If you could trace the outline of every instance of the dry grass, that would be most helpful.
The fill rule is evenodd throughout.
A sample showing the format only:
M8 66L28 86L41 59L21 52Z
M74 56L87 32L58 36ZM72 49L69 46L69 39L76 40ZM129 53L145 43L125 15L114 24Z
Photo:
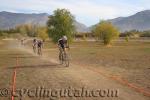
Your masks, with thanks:
M150 89L150 77L149 79L150 73L150 42L135 42L133 41L128 43L122 42L118 42L114 44L110 47L106 47L102 44L97 42L75 42L71 44L70 54L71 56L71 63L78 65L76 67L72 66L71 65L69 69L58 66L53 65L49 60L45 61L38 58L40 57L35 56L30 53L23 51L18 50L15 46L17 45L10 41L1 41L0 48L1 46L0 53L0 70L2 70L0 73L0 80L1 78L0 87L3 88L10 88L12 85L12 77L16 61L16 57L18 55L20 68L17 69L17 80L16 84L17 88L28 87L42 86L46 86L56 88L56 86L64 87L65 86L79 86L87 84L92 87L96 86L91 83L97 83L97 87L99 87L99 84L102 84L104 80L101 80L101 76L98 76L98 74L88 70L86 70L86 67L93 67L98 69L96 70L105 70L106 74L114 75L118 75L118 76L126 79L129 81L145 88L148 90ZM58 60L58 53L57 46L47 41L44 46L44 54L53 59ZM107 80L106 83L109 84L112 80ZM89 80L89 84L85 82ZM80 84L83 83L79 81L83 81L84 84ZM29 47L31 44L29 41ZM84 72L88 74L83 74ZM5 98L4 100L9 100ZM83 67L79 67L79 65ZM87 75L89 74L92 76Z
M71 48L70 52L71 58L71 62L77 64L82 65L83 67L90 66L88 67L93 67L103 69L109 73L111 75L117 75L131 82L136 84L149 90L150 88L150 77L149 79L150 73L150 42L141 42L133 41L128 43L121 41L123 42L118 42L114 44L110 47L106 47L102 44L97 42L75 42L71 44ZM45 52L47 54L55 59L57 59L58 53L54 44L50 43L46 43Z

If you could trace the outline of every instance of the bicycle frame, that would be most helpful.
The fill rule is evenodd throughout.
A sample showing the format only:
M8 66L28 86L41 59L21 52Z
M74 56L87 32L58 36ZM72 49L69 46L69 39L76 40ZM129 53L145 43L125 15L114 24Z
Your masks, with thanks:
M60 46L59 51L60 49L59 55L59 59L61 64L65 64L66 67L69 67L69 58L67 53L65 49L64 51Z

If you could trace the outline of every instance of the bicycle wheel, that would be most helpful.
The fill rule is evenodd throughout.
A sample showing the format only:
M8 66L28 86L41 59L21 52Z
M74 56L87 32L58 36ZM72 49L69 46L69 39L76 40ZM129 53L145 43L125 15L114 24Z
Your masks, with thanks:
M36 47L33 46L33 51L36 55Z
M63 64L63 54L61 53L60 52L59 57L60 64Z
M64 58L65 66L68 67L69 67L69 63L70 65L68 54L64 54Z
M42 53L41 48L38 48L38 55L41 56L42 56Z

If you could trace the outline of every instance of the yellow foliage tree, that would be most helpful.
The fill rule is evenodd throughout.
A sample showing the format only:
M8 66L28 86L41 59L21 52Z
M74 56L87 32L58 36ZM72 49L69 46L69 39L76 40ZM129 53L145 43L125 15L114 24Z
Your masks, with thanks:
M39 27L38 29L38 33L37 31L38 35L36 35L44 41L49 38L47 31L47 28L45 27Z
M96 37L98 38L96 39L102 39L105 45L109 45L112 41L113 40L119 36L119 32L116 27L115 27L109 22L103 21L101 22L97 25L95 27L93 31L94 32Z

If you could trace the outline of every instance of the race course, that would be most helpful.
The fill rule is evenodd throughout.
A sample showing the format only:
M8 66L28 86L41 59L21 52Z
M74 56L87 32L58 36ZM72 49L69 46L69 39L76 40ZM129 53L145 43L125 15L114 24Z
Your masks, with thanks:
M126 81L123 80L118 77L107 74L107 70L106 72L95 67L84 66L80 64L72 62L70 66L71 67L67 67L60 65L58 61L52 56L50 56L52 52L56 50L54 49L49 50L49 55L44 54L42 58L32 53L31 48L21 47L17 40L4 40L0 42L0 80L0 100L13 100L11 99L18 100L150 100L150 93L148 90L144 90L140 87L132 85ZM45 90L49 90L49 94L43 96ZM9 92L4 93L3 89L7 89ZM63 92L66 88L67 92L64 96ZM13 91L14 95L10 92ZM81 90L83 92L80 94Z

